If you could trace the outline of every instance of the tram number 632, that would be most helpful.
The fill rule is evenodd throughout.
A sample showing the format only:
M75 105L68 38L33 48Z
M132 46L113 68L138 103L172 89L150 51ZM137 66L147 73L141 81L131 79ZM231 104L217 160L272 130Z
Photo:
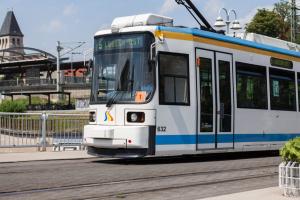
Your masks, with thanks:
M166 128L167 130L166 126L158 126L157 129L158 132L166 132Z

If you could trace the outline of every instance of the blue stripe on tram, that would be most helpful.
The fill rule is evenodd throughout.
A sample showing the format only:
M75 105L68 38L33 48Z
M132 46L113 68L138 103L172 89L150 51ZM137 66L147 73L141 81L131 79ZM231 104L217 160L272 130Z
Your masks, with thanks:
M230 134L219 134L218 133L217 138L218 143L232 143L234 139L235 144L236 143L247 142L275 142L286 141L292 139L296 137L300 137L300 134L234 134L234 137ZM197 140L196 135L157 135L156 138L156 144L159 145L173 145L192 144L196 144ZM208 144L215 143L215 135L211 134L213 135L198 135L198 143L201 144Z

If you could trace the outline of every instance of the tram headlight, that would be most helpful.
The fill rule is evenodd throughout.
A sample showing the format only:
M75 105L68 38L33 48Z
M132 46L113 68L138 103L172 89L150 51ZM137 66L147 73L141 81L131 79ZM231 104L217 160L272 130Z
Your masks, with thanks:
M96 112L95 111L91 111L90 113L89 111L89 121L92 122L96 122Z
M131 123L132 122L137 122L138 118L138 115L136 113L132 113L130 116Z
M145 113L143 112L128 112L127 115L127 121L133 123L143 123L145 120Z

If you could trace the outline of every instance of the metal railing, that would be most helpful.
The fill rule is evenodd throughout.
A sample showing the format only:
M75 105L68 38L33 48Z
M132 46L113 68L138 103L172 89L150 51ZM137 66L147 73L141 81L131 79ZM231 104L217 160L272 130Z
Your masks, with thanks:
M32 105L27 105L27 110L30 111L42 111L59 110L74 110L75 108L75 106L71 104L69 105L52 104L30 104Z
M56 83L56 79L50 79L34 78L30 78L22 79L16 78L18 79L10 80L0 80L0 87L9 86L23 86L21 87L28 86L36 86L51 85L55 85Z
M62 81L64 85L65 84L90 84L91 82L91 78L87 77L77 77L65 76Z
M46 147L75 146L81 147L83 140L83 126L88 124L88 115L82 114L50 114L43 112L45 113L0 113L0 148L23 147L39 147L42 151L46 150Z
M300 163L294 162L284 162L279 165L279 187L283 189L283 192L285 196L289 196L298 197L300 196Z
M38 114L24 114L4 113L0 113L0 147L29 147L38 146L40 143L41 117Z
M15 86L23 87L30 86L47 86L56 85L56 79L40 78L26 78L22 79L16 78L18 79L10 80L0 80L0 87ZM64 77L62 81L63 84L89 84L91 83L91 79L88 77Z

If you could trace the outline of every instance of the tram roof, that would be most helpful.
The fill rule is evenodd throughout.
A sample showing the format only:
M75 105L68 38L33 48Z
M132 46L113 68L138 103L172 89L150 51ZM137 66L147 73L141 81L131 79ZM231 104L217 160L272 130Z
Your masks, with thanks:
M231 48L244 51L248 51L260 54L266 54L266 52L270 52L277 53L269 56L279 57L279 58L283 56L277 55L279 54L294 57L293 61L294 60L300 62L300 52L295 51L281 48L266 44L262 44L255 42L234 37L224 35L216 33L205 31L199 29L193 28L184 28L174 27L158 26L156 31L158 36L162 32L166 38L171 38L184 40L188 40L193 41L198 39L196 38L201 38L197 41L202 42L205 42L209 44L213 41L217 41L217 43L214 42L213 44L227 48ZM284 59L290 59L287 57L283 57ZM192 36L197 36L195 37Z

